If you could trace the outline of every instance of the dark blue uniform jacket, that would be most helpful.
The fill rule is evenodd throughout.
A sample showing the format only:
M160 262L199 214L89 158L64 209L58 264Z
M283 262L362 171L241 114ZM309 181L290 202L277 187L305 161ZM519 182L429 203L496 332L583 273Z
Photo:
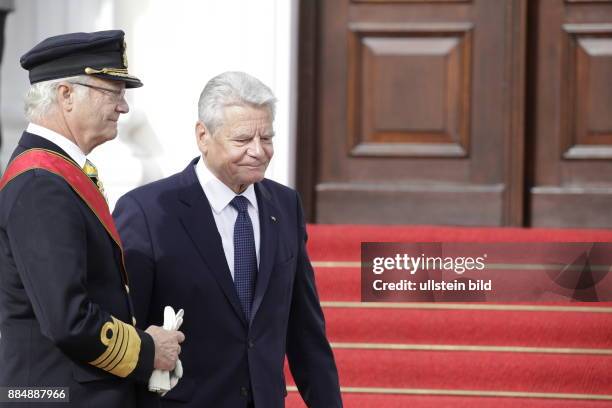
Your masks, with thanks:
M64 407L128 407L134 404L136 386L144 389L153 369L154 344L150 336L132 326L132 306L122 276L120 251L93 212L64 179L45 170L36 169L25 172L8 183L0 194L0 386L46 386L69 387L70 403L57 405ZM68 157L58 146L36 135L24 133L12 158L30 148L42 148L54 151ZM33 403L36 408L45 404Z

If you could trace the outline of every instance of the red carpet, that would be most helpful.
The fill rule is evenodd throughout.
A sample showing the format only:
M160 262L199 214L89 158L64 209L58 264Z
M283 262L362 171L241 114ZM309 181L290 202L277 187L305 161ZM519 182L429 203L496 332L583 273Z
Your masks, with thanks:
M360 242L612 242L612 231L519 229L507 228L474 228L335 226L313 225L309 227L309 254L314 265L319 294L324 307L328 334L337 362L345 407L412 408L466 407L593 408L612 407L612 303L523 304L519 305L438 303L360 303ZM286 401L287 408L305 407L287 369L289 395Z

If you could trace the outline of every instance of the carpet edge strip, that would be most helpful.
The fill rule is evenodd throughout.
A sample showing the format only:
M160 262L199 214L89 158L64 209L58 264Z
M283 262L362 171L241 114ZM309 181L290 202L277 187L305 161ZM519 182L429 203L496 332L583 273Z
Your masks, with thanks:
M583 355L589 355L612 356L612 349L586 348L569 348L547 347L507 346L491 346L469 345L448 345L426 344L408 344L386 343L368 343L346 342L331 342L332 349L354 349L377 350L395 350L418 351L438 351L481 352L523 353L550 354Z
M574 312L597 313L612 313L612 307L596 306L554 306L495 304L476 304L442 303L408 302L404 303L396 302L366 302L344 301L320 301L321 306L329 308L360 308L383 309L430 309L453 310L486 310L509 311L515 311L538 312L542 311L553 312Z
M442 396L477 397L493 397L516 398L550 399L575 400L599 400L612 401L612 395L600 394L555 393L534 392L486 390L467 390L445 389L422 389L400 388L362 387L341 387L341 393L372 394L403 395ZM287 386L287 392L297 392L298 390L296 386Z

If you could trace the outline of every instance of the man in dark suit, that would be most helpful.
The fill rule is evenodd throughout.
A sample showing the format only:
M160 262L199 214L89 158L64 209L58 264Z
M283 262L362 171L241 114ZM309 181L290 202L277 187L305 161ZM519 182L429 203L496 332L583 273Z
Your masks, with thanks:
M0 400L21 401L40 407L52 397L70 400L60 406L87 407L129 407L135 405L137 386L144 391L154 368L169 370L175 367L183 334L151 326L145 331L136 328L120 240L102 192L95 169L85 156L96 146L116 137L118 117L129 110L125 97L125 89L143 85L137 78L128 74L123 31L114 30L92 33L74 33L48 38L21 57L21 65L29 71L31 87L26 98L26 112L31 122L21 138L0 184L0 387L7 387ZM57 394L23 393L19 387L46 387Z
M192 161L183 172L131 191L118 201L114 214L121 236L126 243L126 260L132 281L136 315L142 325L161 322L161 310L166 304L186 311L182 328L188 339L183 345L181 357L184 369L183 379L162 400L162 406L233 408L283 408L286 388L283 370L285 354L302 397L309 407L328 408L342 407L336 365L325 333L324 320L315 286L313 271L305 249L306 233L300 199L294 190L264 178L264 173L273 154L273 126L275 99L269 88L252 76L239 72L227 72L210 80L200 96L198 121L195 128L197 143L202 155Z

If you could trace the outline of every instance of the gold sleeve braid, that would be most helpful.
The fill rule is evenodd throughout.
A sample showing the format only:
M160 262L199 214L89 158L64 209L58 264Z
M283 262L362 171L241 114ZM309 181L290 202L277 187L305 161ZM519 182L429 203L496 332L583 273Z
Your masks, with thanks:
M127 377L135 368L138 362L141 345L141 340L135 328L111 316L113 321L105 323L100 332L100 340L107 348L98 358L88 363L90 364L120 377Z

